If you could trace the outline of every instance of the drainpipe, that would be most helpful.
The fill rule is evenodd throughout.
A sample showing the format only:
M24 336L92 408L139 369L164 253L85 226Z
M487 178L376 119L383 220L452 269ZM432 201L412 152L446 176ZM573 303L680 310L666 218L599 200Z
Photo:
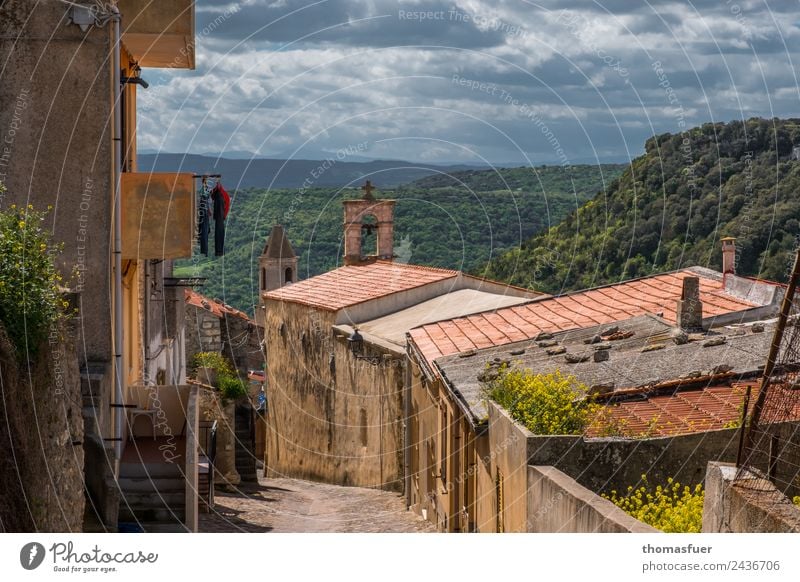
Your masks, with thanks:
M115 97L114 106L114 132L113 136L114 148L114 243L113 251L114 267L114 349L115 401L117 405L114 409L115 429L115 456L119 464L122 455L123 443L124 404L123 381L123 340L122 278L121 197L122 151L122 114L121 105L122 93L120 51L121 37L120 26L121 16L117 6L109 5L114 26L113 83Z
M411 392L412 374L411 370L412 362L409 349L407 347L405 358L403 397L404 419L403 418L404 444L404 488L407 508L410 508L411 504L410 486L411 482L411 437L410 433L411 411Z

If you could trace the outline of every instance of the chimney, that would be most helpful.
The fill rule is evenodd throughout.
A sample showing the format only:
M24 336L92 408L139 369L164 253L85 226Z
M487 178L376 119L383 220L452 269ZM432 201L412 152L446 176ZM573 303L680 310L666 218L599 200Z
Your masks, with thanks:
M677 301L676 318L677 326L681 329L687 331L702 331L702 324L703 314L702 303L700 300L700 284L699 277L695 276L688 276L683 279L681 299Z
M735 238L731 237L725 237L721 239L722 245L722 269L723 275L731 274L735 274L735 261L736 253Z

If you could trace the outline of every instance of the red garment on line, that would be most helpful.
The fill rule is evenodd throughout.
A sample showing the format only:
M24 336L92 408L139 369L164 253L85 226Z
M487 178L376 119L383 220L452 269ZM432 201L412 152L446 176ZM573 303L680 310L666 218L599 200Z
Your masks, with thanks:
M227 218L229 211L231 200L229 195L222 185L221 182L217 182L212 192L212 199L215 193L216 194L222 195L224 203L224 218Z

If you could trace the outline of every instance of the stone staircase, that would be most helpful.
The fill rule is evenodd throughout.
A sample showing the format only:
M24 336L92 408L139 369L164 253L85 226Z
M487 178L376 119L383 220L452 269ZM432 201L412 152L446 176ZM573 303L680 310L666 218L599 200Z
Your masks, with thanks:
M185 482L181 467L178 463L154 462L127 462L123 461L120 466L119 483L121 491L118 522L121 531L172 532L185 532Z
M235 450L235 462L236 470L242 481L249 482L257 482L255 451L253 409L249 402L236 403L235 412L235 420L234 429L236 441Z

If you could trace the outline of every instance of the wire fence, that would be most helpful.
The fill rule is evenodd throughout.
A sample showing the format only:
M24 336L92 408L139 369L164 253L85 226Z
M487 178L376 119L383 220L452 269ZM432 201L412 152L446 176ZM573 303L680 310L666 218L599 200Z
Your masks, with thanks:
M796 289L800 272L800 250L798 252L782 304L771 347L764 369L764 374L757 392L751 396L751 406L745 405L748 410L742 430L742 438L739 456L739 478L743 478L748 473L767 478L780 490L791 497L800 494L800 311Z

